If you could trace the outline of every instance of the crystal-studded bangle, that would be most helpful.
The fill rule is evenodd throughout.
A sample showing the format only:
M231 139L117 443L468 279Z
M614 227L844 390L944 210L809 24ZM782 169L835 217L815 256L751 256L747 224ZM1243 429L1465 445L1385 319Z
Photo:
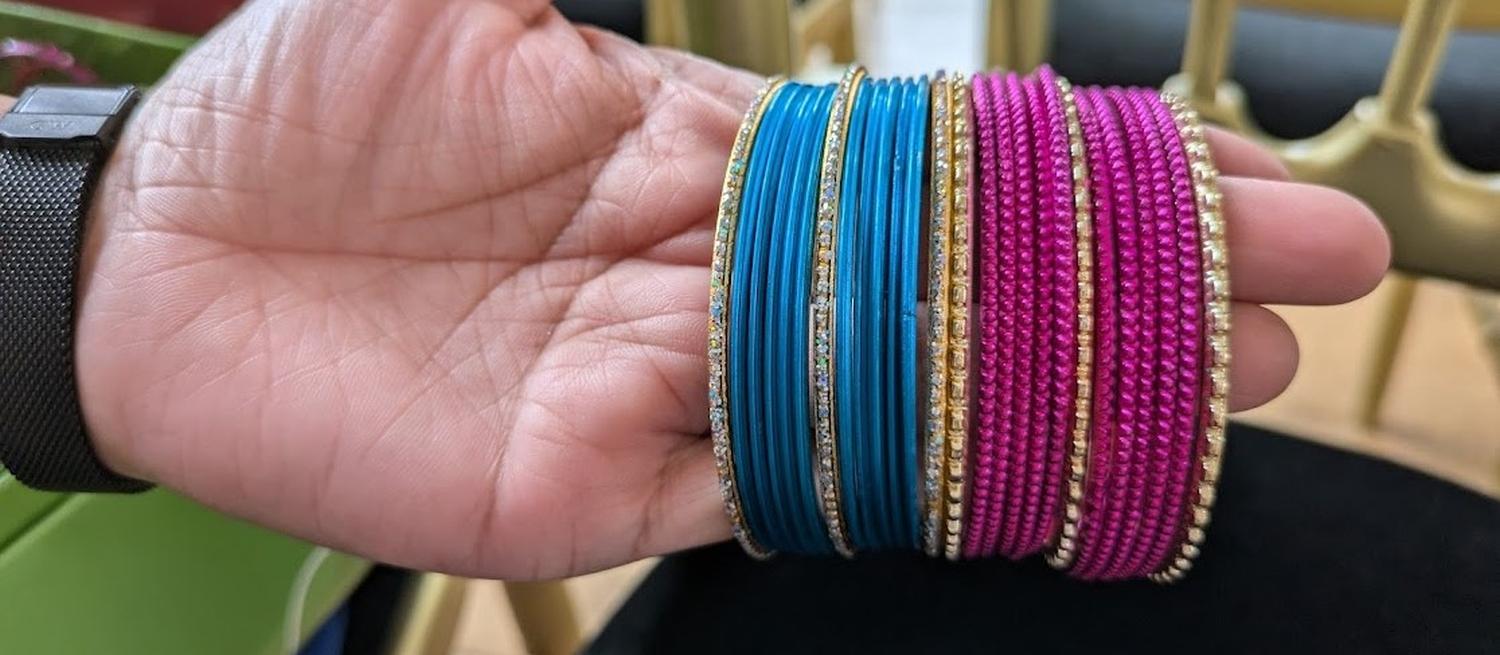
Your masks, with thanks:
M747 553L754 557L763 558L771 554L752 535L745 521L737 485L728 416L731 409L727 400L727 345L728 297L732 280L730 275L742 192L750 152L761 117L771 97L785 82L784 78L770 78L757 93L743 120L732 147L719 204L711 264L708 338L710 424L716 468L723 502L733 535Z
M942 551L946 497L945 478L947 447L948 329L951 301L949 255L952 237L950 218L953 187L950 175L953 118L950 113L952 91L945 73L940 71L934 76L930 89L932 112L930 146L930 156L933 163L929 203L930 207L928 273L927 381L923 489L925 520L923 535L924 552L935 558Z
M954 74L949 80L950 115L952 124L950 172L948 178L950 213L948 222L951 233L948 252L949 292L945 303L948 307L946 441L947 449L944 484L946 509L943 523L944 553L950 559L958 558L964 517L969 397L968 393L969 357L971 206L971 144L970 139L971 107L968 77Z
M836 551L847 557L853 556L842 515L839 493L839 471L833 403L833 356L836 346L833 339L834 314L834 271L839 215L839 199L844 167L844 150L851 107L865 76L864 67L851 66L840 80L830 110L830 118L824 137L817 210L817 235L813 254L814 275L812 343L812 373L814 380L814 431L817 454L817 480L820 506L828 535Z
M1092 395L1094 318L1093 298L1093 203L1090 170L1079 114L1071 83L1065 78L1058 76L1056 83L1061 96L1068 135L1073 180L1077 300L1077 319L1076 359L1072 423L1070 428L1066 474L1067 483L1062 522L1050 560L1055 567L1070 566L1075 549L1087 473Z
M1197 482L1185 536L1172 562L1150 576L1152 580L1165 583L1180 580L1191 567L1202 543L1213 503L1224 450L1227 420L1230 314L1229 272L1226 239L1226 223L1222 209L1222 197L1218 187L1218 172L1213 163L1196 113L1181 98L1164 93L1162 99L1170 107L1188 158L1198 215L1200 252L1204 281L1204 303L1206 335L1205 372L1208 377L1202 411L1204 425L1202 441L1197 454L1201 457Z

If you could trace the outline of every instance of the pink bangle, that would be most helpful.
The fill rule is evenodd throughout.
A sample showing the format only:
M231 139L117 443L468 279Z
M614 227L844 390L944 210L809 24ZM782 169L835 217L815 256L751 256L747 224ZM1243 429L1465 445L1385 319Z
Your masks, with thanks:
M1042 550L1050 543L1061 518L1060 492L1071 425L1068 420L1074 393L1077 339L1076 251L1071 163L1065 114L1054 73L1045 65L1026 81L1036 166L1038 256L1037 269L1037 326L1034 387L1037 395L1032 406L1026 469L1027 482L1021 502L1024 509L1015 539L1006 555L1018 559Z
M1066 528L1048 562L1065 571L1075 563L1081 539L1093 538L1098 522L1100 501L1109 481L1114 434L1113 429L1116 365L1118 306L1116 290L1116 277L1114 192L1116 171L1109 155L1110 141L1106 136L1106 118L1093 108L1091 100L1096 91L1076 86L1072 91L1079 121L1087 164L1092 216L1092 370L1089 378L1092 390L1090 403L1085 409L1088 420L1086 462L1082 501L1071 509L1070 530Z
M1017 238L1014 250L1017 261L1014 279L1018 283L1014 313L1015 341L1007 355L1014 363L1011 374L1006 376L1012 389L999 441L1001 447L997 465L1004 467L1005 486L996 488L1001 497L992 516L994 520L987 533L986 552L1009 552L1014 545L1024 508L1020 504L1027 485L1028 437L1032 431L1031 408L1035 401L1036 368L1029 351L1035 347L1038 304L1036 238L1038 227L1035 190L1035 162L1027 96L1022 78L1012 72L1004 77L1006 113L1011 139L1009 150L1014 159L1014 192L1002 196L1014 198L1013 208L1003 216L1004 223L1014 226ZM1000 80L992 78L991 85L999 86Z
M1162 151L1167 159L1176 214L1173 218L1178 275L1177 319L1180 328L1173 355L1176 359L1176 394L1169 431L1173 440L1172 460L1163 524L1151 549L1138 569L1149 573L1163 569L1179 538L1183 536L1183 525L1189 484L1194 482L1194 463L1197 459L1198 409L1203 387L1203 281L1193 181L1184 146L1170 110L1154 93L1149 100L1142 102L1148 109L1163 142Z
M1170 469L1180 467L1175 459L1172 421L1178 388L1176 351L1179 347L1179 266L1177 260L1177 213L1167 161L1159 131L1150 113L1150 105L1161 105L1155 93L1132 89L1117 96L1117 105L1135 129L1137 176L1150 190L1139 195L1150 200L1142 216L1142 223L1152 234L1147 264L1152 272L1153 312L1147 320L1154 327L1155 341L1152 374L1151 416L1145 417L1149 439L1149 456L1143 469L1144 499L1136 506L1141 515L1134 536L1117 555L1109 575L1115 578L1138 577L1154 570L1143 565L1164 526L1168 524L1165 507L1170 488Z
M1123 524L1132 476L1132 464L1137 443L1135 419L1139 411L1138 395L1142 350L1141 285L1136 206L1133 172L1125 140L1124 125L1103 89L1086 89L1077 94L1084 115L1099 123L1107 164L1098 168L1095 174L1109 175L1114 264L1113 269L1114 288L1098 287L1096 296L1115 296L1111 380L1105 384L1114 388L1113 401L1110 419L1095 418L1090 465L1091 476L1079 538L1079 553L1070 574L1083 579L1100 579L1117 544Z
M1158 286L1156 224L1156 201L1151 182L1152 154L1147 145L1142 125L1130 108L1130 90L1110 89L1106 95L1123 127L1129 147L1132 175L1135 182L1135 273L1131 274L1137 287L1138 313L1138 351L1131 370L1128 364L1124 374L1135 379L1135 405L1129 426L1129 436L1132 440L1127 494L1121 514L1123 521L1118 527L1109 557L1099 562L1093 573L1101 579L1116 579L1123 577L1122 564L1155 517L1148 512L1149 500L1161 492L1153 487L1152 464L1165 460L1167 448L1155 438L1156 370L1161 327L1158 318Z
M989 75L978 74L972 78L976 149L979 166L974 182L977 194L976 213L976 245L974 257L978 358L974 370L977 377L970 466L971 475L968 518L964 527L963 556L975 559L986 554L981 547L984 537L984 526L989 523L990 502L995 482L995 455L1000 381L1008 379L999 377L1001 303L999 288L1001 277L998 261L1001 249L999 207L1000 193L996 159L1001 155L997 133L1002 122L997 111L999 104L986 81Z

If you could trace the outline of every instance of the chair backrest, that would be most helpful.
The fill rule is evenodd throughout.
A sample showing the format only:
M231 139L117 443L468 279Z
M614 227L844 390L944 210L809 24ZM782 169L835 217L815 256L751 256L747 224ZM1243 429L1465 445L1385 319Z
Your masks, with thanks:
M1261 130L1247 111L1244 92L1229 76L1229 57L1237 0L1193 0L1181 73L1168 80L1166 87L1184 96L1209 119L1255 137L1276 151L1300 179L1342 188L1366 200L1383 218L1393 238L1395 266L1404 271L1500 290L1500 174L1477 173L1454 162L1439 143L1427 98L1454 25L1500 31L1500 2L1448 0L1246 0L1250 4L1303 12L1328 13L1359 20L1395 20L1404 11L1400 36L1378 95L1362 100L1334 127L1309 139L1279 140ZM647 33L652 42L686 48L767 74L795 72L813 43L832 44L837 60L852 58L850 0L714 0L649 0ZM1052 9L1050 0L990 0L989 65L1026 70L1046 59ZM1495 84L1500 84L1500 63L1496 64Z
M1166 87L1188 98L1206 117L1253 136L1272 147L1300 179L1340 187L1364 199L1383 217L1394 241L1396 268L1418 274L1445 278L1500 290L1500 174L1481 174L1461 167L1442 150L1427 101L1444 49L1462 9L1461 0L1412 0L1407 3L1400 34L1378 95L1359 101L1345 118L1321 135L1289 141L1274 139L1260 130L1247 112L1244 93L1228 76L1228 55L1237 3L1233 0L1194 0L1181 73L1168 81ZM1378 16L1395 2L1310 2L1325 9L1352 8L1355 18ZM1500 27L1500 3L1484 2L1464 16L1467 24ZM1288 5L1285 0L1261 0L1261 4ZM1495 83L1500 84L1500 67L1497 63Z

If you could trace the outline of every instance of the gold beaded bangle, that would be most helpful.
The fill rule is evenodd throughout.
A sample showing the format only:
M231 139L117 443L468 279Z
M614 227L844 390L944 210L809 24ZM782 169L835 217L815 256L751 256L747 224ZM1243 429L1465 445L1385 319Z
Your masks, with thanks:
M935 75L930 87L932 112L930 141L932 166L929 234L930 244L928 282L928 388L925 453L926 461L923 487L927 516L923 537L924 551L935 558L942 550L946 492L945 482L948 369L947 363L949 303L949 270L947 258L951 236L949 225L950 201L953 191L949 171L951 155L952 120L949 113L951 90L944 73L940 71Z
M1204 538L1215 496L1226 439L1228 386L1230 313L1230 293L1225 218L1222 211L1222 196L1218 188L1218 172L1212 161L1197 114L1181 98L1163 92L1162 99L1169 106L1184 146L1191 172L1198 216L1204 281L1204 300L1208 326L1206 366L1209 378L1205 438L1201 472L1185 540L1170 564L1149 576L1154 582L1167 583L1179 581L1190 569Z
M829 119L825 133L820 171L820 190L817 208L817 236L814 255L815 272L812 299L813 306L811 374L814 381L813 394L817 475L816 479L821 511L830 540L835 550L846 557L852 557L853 553L842 518L839 485L837 441L833 403L834 373L833 357L836 350L834 335L836 245L838 236L839 200L844 160L845 140L854 99L865 76L865 68L855 65L848 68L840 81L831 104Z
M729 312L728 299L732 279L730 274L742 192L750 151L756 136L760 120L769 100L787 81L779 76L768 80L757 93L743 120L733 144L719 204L711 265L708 336L710 426L717 474L724 507L730 521L733 535L747 553L756 558L765 558L772 554L755 540L745 521L735 476L727 396L727 324Z
M951 208L950 270L948 304L949 321L948 338L947 458L946 495L946 519L943 527L945 556L951 560L959 559L964 509L968 402L968 364L969 346L971 227L970 204L970 176L972 165L970 146L970 93L968 76L956 74L949 78L952 125L952 157L949 183Z
M1068 484L1062 529L1055 548L1047 559L1055 568L1064 569L1071 565L1076 554L1089 451L1093 363L1093 314L1092 201L1086 151L1076 102L1071 82L1058 76L1057 83L1064 107L1072 169L1075 215L1078 311L1077 335L1077 362L1075 373L1074 419L1069 450Z

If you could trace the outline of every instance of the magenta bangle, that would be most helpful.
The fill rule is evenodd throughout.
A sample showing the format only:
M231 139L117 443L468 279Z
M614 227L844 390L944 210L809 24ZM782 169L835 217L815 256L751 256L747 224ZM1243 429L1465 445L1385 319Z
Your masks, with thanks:
M1176 352L1179 348L1178 334L1179 292L1175 198L1172 192L1167 162L1158 128L1151 116L1148 104L1161 104L1155 94L1137 90L1119 93L1117 104L1140 133L1142 148L1136 148L1139 178L1149 180L1150 200L1148 211L1143 211L1142 222L1153 233L1148 262L1153 275L1152 314L1149 321L1154 328L1153 412L1149 419L1147 432L1150 436L1150 458L1144 469L1145 498L1139 508L1142 515L1134 540L1118 554L1111 572L1113 577L1122 578L1149 574L1152 568L1142 566L1160 532L1172 522L1166 520L1164 505L1170 488L1169 469L1180 468L1174 457L1174 441L1171 429L1177 391Z
M1062 524L1062 481L1067 478L1066 457L1069 452L1077 387L1079 297L1078 292L1078 248L1075 216L1073 167L1065 109L1054 72L1047 66L1042 66L1035 76L1043 91L1051 120L1052 152L1052 220L1054 225L1053 324L1051 394L1045 488L1041 515L1028 553L1039 551L1054 542Z
M1178 267L1177 321L1179 326L1178 341L1170 355L1176 358L1176 395L1169 432L1173 438L1172 464L1169 490L1165 495L1164 524L1147 556L1137 570L1156 571L1165 568L1178 539L1182 536L1189 484L1196 482L1193 463L1197 461L1198 410L1203 384L1203 302L1202 271L1198 239L1197 216L1191 173L1181 138L1169 109L1159 98L1153 97L1150 102L1143 102L1162 138L1162 151L1167 159L1175 210L1175 251Z
M1120 536L1131 483L1133 455L1137 445L1136 422L1142 353L1141 279L1133 172L1125 142L1124 125L1104 90L1090 89L1079 92L1080 108L1085 116L1092 114L1101 126L1107 165L1096 170L1097 175L1110 174L1115 288L1097 288L1096 297L1113 293L1116 299L1113 380L1113 421L1103 422L1109 438L1101 439L1103 429L1095 429L1090 471L1090 490L1080 532L1079 553L1071 574L1084 579L1100 579Z
M1113 88L1105 95L1122 125L1127 139L1134 189L1135 211L1134 217L1135 237L1131 261L1134 272L1128 274L1135 286L1136 317L1134 357L1124 365L1123 375L1134 381L1134 403L1125 434L1130 441L1131 458L1128 468L1128 489L1107 557L1099 559L1092 573L1103 579L1121 578L1122 562L1154 519L1147 507L1148 500L1161 492L1153 486L1152 463L1163 461L1167 450L1154 436L1155 375L1160 331L1158 316L1156 205L1151 182L1152 152L1147 148L1142 126L1130 108L1128 91Z
M999 264L1000 236L999 200L1001 196L996 160L1000 153L997 134L1001 123L997 102L987 81L988 75L977 75L973 77L972 107L975 127L975 148L979 164L974 180L976 195L976 245L974 256L976 313L978 326L975 344L978 355L973 371L976 377L974 419L971 423L970 495L963 541L963 556L970 558L983 557L984 526L989 525L990 499L997 469L994 462L997 435L1001 308L999 287L1001 278Z
M1091 375L1092 396L1088 410L1091 421L1088 428L1089 447L1084 484L1084 503L1080 503L1076 521L1077 533L1061 540L1052 564L1066 570L1076 559L1080 541L1086 533L1091 539L1099 521L1098 501L1107 487L1113 450L1113 429L1116 367L1115 360L1118 313L1116 289L1115 222L1113 193L1115 172L1109 154L1111 141L1107 138L1104 118L1092 106L1093 91L1075 87L1073 91L1088 165L1093 237L1093 367Z
M1031 132L1028 101L1021 76L1013 73L1004 77L1006 119L1011 139L1009 148L1014 160L1014 190L1006 195L1015 199L1012 206L1002 206L1004 223L1013 225L1017 236L1014 250L1017 262L1014 278L1017 284L1015 307L1011 314L1015 327L1015 343L1005 355L1013 364L1007 377L1012 389L999 441L997 464L1006 468L1005 485L996 488L999 495L993 523L987 530L986 553L1009 552L1015 541L1024 509L1021 499L1026 491L1029 438L1032 429L1031 410L1035 395L1035 367L1033 358L1027 356L1037 343L1036 318L1038 303L1036 246L1038 226L1036 206L1034 146ZM999 80L992 78L990 84L998 86Z
M1053 287L1051 283L1053 232L1054 225L1050 219L1052 199L1048 186L1050 159L1047 146L1049 125L1043 96L1035 86L1033 78L1017 78L1017 98L1023 98L1029 145L1023 152L1032 155L1030 187L1034 192L1028 217L1033 227L1028 231L1035 235L1031 250L1032 262L1030 316L1025 318L1023 325L1031 325L1032 336L1023 342L1030 347L1022 355L1029 364L1029 373L1024 379L1027 401L1019 426L1011 438L1020 445L1017 454L1018 474L1013 484L1000 551L1006 558L1019 559L1025 553L1025 539L1038 512L1044 485L1044 465L1047 442L1047 422L1050 391L1049 383L1052 330L1050 311Z
M1202 184L1203 146L1190 146L1180 107L1148 90L1071 87L1045 66L1032 75L982 74L972 77L975 165L972 190L974 207L972 389L964 521L958 525L960 552L967 559L999 555L1017 559L1049 549L1049 562L1081 580L1178 579L1202 539L1203 507L1212 501L1210 485L1222 444L1208 416L1211 400L1224 396L1223 381L1208 387L1209 327L1220 345L1228 327L1206 325L1209 291L1224 286L1205 287L1204 257L1219 256L1207 228L1215 196Z

